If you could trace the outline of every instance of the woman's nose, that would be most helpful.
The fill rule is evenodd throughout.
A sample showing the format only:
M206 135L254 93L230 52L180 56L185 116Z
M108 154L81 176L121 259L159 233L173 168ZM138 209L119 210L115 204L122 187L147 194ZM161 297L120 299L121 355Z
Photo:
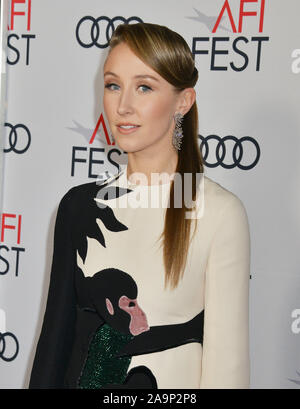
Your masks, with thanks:
M133 103L132 96L129 89L127 90L122 91L119 98L118 111L119 114L122 115L133 112Z

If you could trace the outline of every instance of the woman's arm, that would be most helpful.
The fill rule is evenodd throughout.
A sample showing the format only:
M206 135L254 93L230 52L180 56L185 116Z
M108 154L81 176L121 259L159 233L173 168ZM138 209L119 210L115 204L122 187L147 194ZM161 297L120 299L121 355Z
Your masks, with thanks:
M244 206L238 197L232 194L228 201L224 206L212 244L207 266L205 284L205 311L202 368L202 374L199 388L249 388L250 378L249 341L249 289L250 267L250 238L248 220Z
M47 303L40 337L37 345L36 352L30 379L29 388L64 388L64 378L66 369L72 348L74 333L76 314L76 302L74 281L75 261L75 252L72 245L71 234L71 211L72 189L70 189L61 200L58 209L55 226L54 237L54 246L49 289Z

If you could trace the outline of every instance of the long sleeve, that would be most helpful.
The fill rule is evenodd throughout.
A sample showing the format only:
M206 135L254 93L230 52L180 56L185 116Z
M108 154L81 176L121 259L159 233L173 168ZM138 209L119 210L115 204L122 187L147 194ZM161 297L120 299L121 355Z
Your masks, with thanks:
M71 237L71 216L70 203L72 198L70 189L61 200L57 212L54 234L54 243L52 263L47 303L42 328L37 346L29 384L29 388L64 388L64 378L66 369L70 355L74 334L76 314L76 302L74 280L75 253L73 249Z
M244 206L238 197L232 194L222 210L210 251L205 278L205 311L202 368L202 373L200 383L200 388L245 388L249 388L250 380L249 335L249 289L250 267L250 237L248 219Z

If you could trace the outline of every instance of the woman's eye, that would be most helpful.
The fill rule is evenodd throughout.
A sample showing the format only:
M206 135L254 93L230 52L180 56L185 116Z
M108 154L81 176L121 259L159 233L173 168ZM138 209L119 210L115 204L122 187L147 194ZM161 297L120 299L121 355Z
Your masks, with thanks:
M119 87L115 84L113 83L109 83L105 85L105 88L109 89L113 89L110 87L114 86Z
M149 92L147 91L152 90L149 86L145 85L140 85L140 87L145 88L147 89L145 90L143 91L145 92Z
M112 83L108 83L105 85L105 89L106 88L113 91L116 89L112 87L120 87L116 84ZM143 93L153 90L148 86L143 84L138 87L139 88L143 88Z

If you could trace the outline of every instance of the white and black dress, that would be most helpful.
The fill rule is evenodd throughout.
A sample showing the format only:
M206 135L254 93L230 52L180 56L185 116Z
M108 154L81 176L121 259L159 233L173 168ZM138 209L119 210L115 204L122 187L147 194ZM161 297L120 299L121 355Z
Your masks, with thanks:
M237 196L204 175L204 190L198 201L204 212L198 220L197 232L190 246L184 275L175 291L164 287L163 249L158 240L164 226L164 217L170 184L156 185L142 185L133 189L127 178L127 164L120 172L101 183L93 182L75 186L67 192L60 202L55 225L54 248L49 291L47 304L30 380L29 388L156 388L160 389L197 388L248 388L250 375L249 360L249 318L250 235L247 215L243 204ZM158 206L136 207L134 197L140 198L159 197Z

